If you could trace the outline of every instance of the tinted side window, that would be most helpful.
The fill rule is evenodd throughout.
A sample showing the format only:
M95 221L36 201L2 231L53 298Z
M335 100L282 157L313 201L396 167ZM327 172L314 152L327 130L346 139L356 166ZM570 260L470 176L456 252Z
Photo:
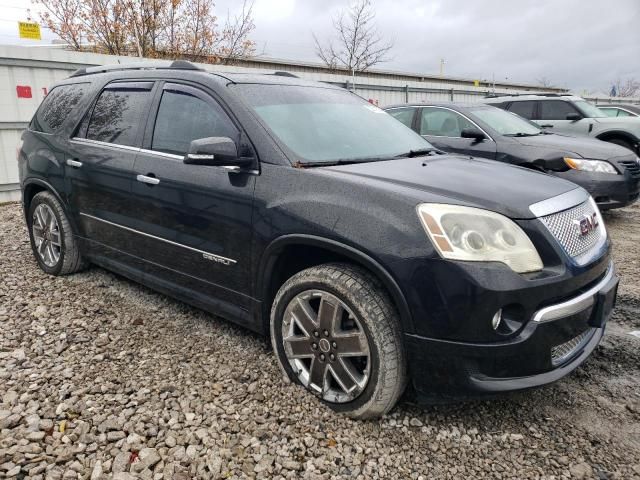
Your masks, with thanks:
M558 100L552 101L541 101L540 116L540 120L566 120L566 116L569 114L578 113L576 109L568 102Z
M510 106L508 110L512 112L525 118L530 120L534 118L535 106L535 101L522 101L520 102L513 102Z
M64 121L74 108L80 101L87 90L89 83L58 86L51 90L45 98L33 119L31 125L31 129L37 131L45 133L54 133L59 129Z
M427 107L422 110L420 122L420 135L427 135L453 137L461 137L461 131L466 128L475 128L473 124L457 113L452 111L440 108L429 108Z
M213 100L209 102L185 92L176 90L165 90L162 95L155 123L151 148L154 150L179 155L186 154L192 140L209 137L229 137L233 139L237 136L237 130L222 110Z
M99 141L130 146L137 146L138 134L144 125L151 97L150 86L146 84L143 88L129 87L106 88L100 95L95 105L87 130L87 138Z
M415 109L411 108L395 108L387 111L387 112L402 123L411 128Z

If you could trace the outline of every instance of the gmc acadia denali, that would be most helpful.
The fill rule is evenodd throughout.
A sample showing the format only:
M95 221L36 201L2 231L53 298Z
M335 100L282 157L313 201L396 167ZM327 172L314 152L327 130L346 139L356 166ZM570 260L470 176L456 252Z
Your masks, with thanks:
M393 408L409 381L419 400L435 401L530 388L558 380L579 366L598 345L615 302L618 281L610 254L610 242L597 205L585 190L565 180L497 162L438 152L422 137L381 110L342 88L297 79L287 74L213 74L182 61L81 69L51 90L23 135L18 154L24 209L34 255L41 269L52 275L71 274L91 262L269 336L282 371L335 410L357 418L378 417Z

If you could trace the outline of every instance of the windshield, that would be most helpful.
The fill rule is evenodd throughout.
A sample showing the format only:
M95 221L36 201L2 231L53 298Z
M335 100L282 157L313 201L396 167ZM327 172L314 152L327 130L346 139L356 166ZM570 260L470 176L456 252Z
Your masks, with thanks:
M493 129L503 135L537 135L541 133L541 129L536 125L517 115L498 108L497 107L473 107L469 109L469 112Z
M601 118L609 116L601 110L595 106L588 102L583 100L575 101L573 103L586 117L591 118Z
M280 142L303 163L365 161L387 159L414 151L433 148L426 140L382 110L348 91L316 87L255 84L239 84L233 86Z

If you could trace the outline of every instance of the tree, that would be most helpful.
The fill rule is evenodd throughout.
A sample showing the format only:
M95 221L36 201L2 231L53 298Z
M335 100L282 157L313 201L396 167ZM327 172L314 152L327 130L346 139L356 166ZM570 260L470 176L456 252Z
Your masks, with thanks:
M217 26L213 0L31 0L41 7L40 20L74 50L89 49L110 54L165 58L181 57L199 61L226 62L251 55L255 48L255 43L248 38L255 28L252 15L253 3L249 0L244 0L241 13L233 17L228 13L226 22L222 29Z
M40 21L55 33L72 48L77 50L81 47L83 32L83 27L80 18L83 8L82 0L37 0L32 3L45 7L39 15Z
M551 88L554 86L552 81L547 77L544 76L537 79L536 80L539 86L543 87L544 88Z
M616 93L618 97L634 97L640 95L640 82L633 78L628 78L625 80L618 78L614 83L616 89Z
M375 12L372 5L371 0L358 0L346 9L343 9L337 17L333 19L333 26L337 37L323 46L314 33L314 39L316 46L316 54L328 67L334 69L340 67L359 72L365 71L375 65L389 60L389 53L393 47L393 41L385 41L375 25Z

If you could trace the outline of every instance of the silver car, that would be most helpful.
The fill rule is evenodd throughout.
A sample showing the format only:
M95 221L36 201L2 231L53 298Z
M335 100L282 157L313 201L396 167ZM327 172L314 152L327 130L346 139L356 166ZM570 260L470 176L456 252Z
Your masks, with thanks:
M587 136L617 144L639 153L640 143L640 117L611 117L592 104L578 96L558 94L525 94L525 95L491 96L486 98L485 102L512 112L533 121L543 128L552 131L577 136Z

